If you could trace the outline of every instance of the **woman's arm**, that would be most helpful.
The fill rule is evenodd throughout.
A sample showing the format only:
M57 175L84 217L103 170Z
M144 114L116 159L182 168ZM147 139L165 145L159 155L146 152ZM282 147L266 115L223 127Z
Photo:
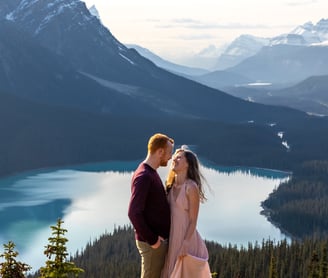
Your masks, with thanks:
M199 190L197 186L194 182L191 182L187 184L186 193L188 201L189 212L188 217L189 215L189 221L187 230L185 235L184 240L182 247L181 254L182 256L187 254L187 251L188 243L196 229L198 216L200 201L200 199Z

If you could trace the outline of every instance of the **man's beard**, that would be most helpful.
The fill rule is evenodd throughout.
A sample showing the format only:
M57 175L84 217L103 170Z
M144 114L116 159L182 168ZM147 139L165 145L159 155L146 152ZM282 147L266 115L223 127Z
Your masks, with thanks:
M163 166L167 166L168 161L166 160L161 160L160 162L160 166L165 167Z

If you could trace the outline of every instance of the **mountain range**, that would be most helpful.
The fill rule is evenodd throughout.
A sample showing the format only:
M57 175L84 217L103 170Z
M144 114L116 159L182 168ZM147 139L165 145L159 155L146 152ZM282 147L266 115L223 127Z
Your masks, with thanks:
M264 38L247 35L241 35L230 44L222 55L218 57L217 63L213 71L201 74L194 74L182 67L178 68L173 65L168 66L162 62L162 67L178 73L207 86L221 90L240 98L260 103L290 107L314 114L328 115L328 105L325 95L324 83L328 72L326 65L328 57L328 19L322 19L316 24L308 22L295 28L289 33L270 38ZM314 86L312 81L320 79L320 86ZM155 62L154 58L148 53L147 58ZM143 56L146 51L141 51L135 47ZM295 95L295 90L299 91Z
M129 48L132 48L136 50L139 54L153 62L155 65L178 75L181 75L185 77L202 75L208 73L209 73L209 71L205 69L190 67L184 66L167 61L147 49L140 46L131 44L130 44L125 45Z
M141 115L179 114L186 117L207 117L208 113L225 115L213 107L209 109L202 109L195 100L201 91L216 102L224 102L244 103L238 99L234 99L223 93L200 85L170 73L157 67L151 62L140 55L133 49L129 49L117 41L98 19L90 14L84 3L78 0L68 0L54 1L54 5L48 5L48 1L22 1L18 7L6 15L7 19L3 25L3 34L10 33L16 38L15 46L21 49L13 49L11 44L2 46L13 56L20 51L21 61L17 66L13 58L6 62L6 72L11 70L12 74L4 75L6 84L24 85L24 91L19 88L4 88L14 93L48 103L53 104L53 98L56 98L56 104L68 106L99 113L117 113ZM33 84L26 83L24 74L14 74L18 65L21 69L41 66L34 75L47 74L51 79L70 80L70 84L60 85L55 81L49 83L60 86L51 93L52 87L48 85L49 80L42 78L35 84L35 77L29 78ZM41 53L48 52L49 57L40 58L33 56L33 62L29 55L33 53ZM52 66L42 65L42 63L57 60L54 66L63 68L54 70ZM28 53L25 47L26 41L31 41ZM14 28L19 29L25 36L19 35L19 31L14 35ZM34 89L35 85L40 89L41 95ZM244 113L248 113L249 108L245 105ZM87 84L93 84L94 89L89 88ZM70 95L79 93L79 97ZM82 85L82 93L78 85ZM8 59L8 54L2 59ZM50 96L45 95L48 90ZM33 74L32 70L27 74Z
M328 19L322 19L316 25L311 22L308 22L295 28L288 33L269 38L258 37L250 35L242 35L237 38L227 47L225 51L218 59L214 70L224 70L232 67L244 60L258 53L265 46L285 45L294 46L308 46L321 45L328 40Z
M316 25L311 22L308 22L302 25L296 27L288 33L269 38L270 37L258 37L247 34L242 34L230 43L220 55L216 57L216 61L213 61L214 65L211 70L206 70L211 72L229 70L243 61L259 53L263 47L271 47L279 45L290 46L311 46L326 47L328 44L328 19L321 19ZM156 60L162 59L159 57L154 57L155 55L148 50L144 49L140 46L133 46L139 53L156 63ZM177 72L188 75L189 68L187 66L187 71L184 71L184 67L178 68L172 68L174 64L166 66L169 62L165 61L161 61L164 68L169 69L174 72ZM193 76L197 74L189 74Z
M6 136L0 137L2 174L26 169L64 164L116 159L141 157L148 136L157 131L170 132L179 144L196 144L200 154L215 162L284 168L290 167L292 162L304 159L323 157L323 153L317 150L318 142L327 142L327 120L311 116L297 110L249 102L163 69L131 48L120 43L102 23L99 18L90 12L81 0L1 0L0 7L0 43L0 89L3 109L0 126ZM287 151L277 133L282 131L286 134L284 140L288 140L292 147Z

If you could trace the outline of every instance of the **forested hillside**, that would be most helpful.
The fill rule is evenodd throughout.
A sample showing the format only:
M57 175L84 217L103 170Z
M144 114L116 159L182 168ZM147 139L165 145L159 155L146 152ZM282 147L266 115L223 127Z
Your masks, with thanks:
M295 237L302 238L315 236L320 238L327 237L328 233L328 160L323 161L308 161L295 168L293 172L293 178L287 182L281 185L275 190L263 204L267 208L266 212L272 222L278 223L281 228L290 233Z
M210 256L209 260L211 272L218 275L213 277L228 278L234 277L251 278L263 278L267 277L292 278L301 278L318 277L320 272L323 276L322 277L327 277L327 247L328 241L315 241L308 239L302 242L296 241L289 244L285 241L275 242L269 240L246 246L242 248L237 248L237 246L222 246L218 243L206 241ZM104 235L88 244L83 252L75 254L73 260L77 266L82 268L85 272L78 276L82 278L136 278L140 277L140 257L136 248L134 238L132 227L119 227L113 233Z
M127 160L142 159L146 151L146 143L150 135L160 131L174 137L177 145L181 144L196 145L198 154L214 162L224 165L239 165L256 166L277 169L288 169L294 159L300 159L297 150L289 155L281 144L280 139L273 128L244 123L238 124L228 124L197 119L160 118L120 117L113 115L99 115L71 109L37 103L12 95L0 92L0 133L0 176L12 174L16 172L38 168L114 160ZM317 158L321 153L318 144L311 144L314 148L307 151ZM301 145L300 150L308 147ZM324 138L328 138L328 132Z

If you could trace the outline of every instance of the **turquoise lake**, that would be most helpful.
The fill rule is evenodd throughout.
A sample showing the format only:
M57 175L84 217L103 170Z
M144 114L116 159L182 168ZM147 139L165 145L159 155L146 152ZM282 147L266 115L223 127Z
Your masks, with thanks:
M32 266L34 271L45 264L46 258L43 254L44 248L51 234L50 225L55 225L58 218L62 218L64 222L62 227L68 230L66 236L69 241L67 245L69 254L73 254L78 250L82 250L88 242L92 241L106 232L110 232L117 226L129 224L127 210L130 194L130 182L132 173L139 161L122 162L114 161L103 163L93 164L55 169L47 169L28 172L6 178L0 179L0 241L1 247L10 240L16 244L16 249L20 254L18 259ZM265 169L238 167L218 167L214 165L202 164L201 169L211 190L206 187L208 201L201 205L198 222L198 230L204 239L215 241L223 245L234 244L247 247L248 243L260 242L264 239L273 239L277 241L288 237L272 224L261 214L261 203L281 182L286 181L289 177L288 173ZM168 167L159 169L160 176L164 182Z

